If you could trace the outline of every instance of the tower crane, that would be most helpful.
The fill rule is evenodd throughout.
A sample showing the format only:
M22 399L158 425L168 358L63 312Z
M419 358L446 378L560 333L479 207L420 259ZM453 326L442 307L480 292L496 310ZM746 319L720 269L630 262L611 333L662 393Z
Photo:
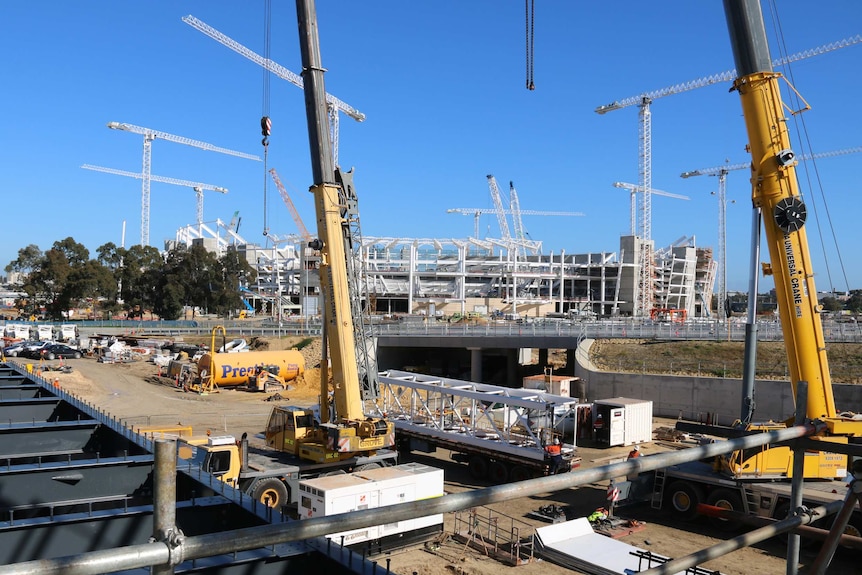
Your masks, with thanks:
M630 207L630 229L631 235L637 235L637 193L643 191L640 187L634 184L622 182L614 182L613 187L629 190L631 202ZM651 194L684 200L690 200L688 196L661 191L662 190L652 189Z
M507 242L511 242L511 237L506 216L506 211L503 206L501 196L495 177L489 174L487 176L490 194L494 205L494 211L496 215L501 233L502 239Z
M520 256L526 256L526 245L527 239L522 220L519 199L515 188L512 181L509 182L510 190L509 195L515 238L518 243L517 248Z
M150 195L152 144L154 139L162 139L206 150L257 161L261 159L257 156L220 147L204 142L126 123L110 122L106 126L112 129L130 132L143 135L143 165L141 174L142 188L141 246L149 246L149 229Z
M633 105L639 105L639 186L644 190L642 204L644 228L642 232L642 238L640 254L642 263L639 283L642 289L639 293L643 296L637 303L635 310L643 315L647 314L652 296L652 271L650 263L652 258L650 251L651 229L651 116L650 105L655 99L718 83L736 80L737 73L735 69L645 93L597 107L594 111L600 115ZM862 35L852 37L774 60L772 66L779 67L803 59L833 51L862 42Z
M276 186L296 225L302 239L306 244L314 239L304 224L300 216L287 191L283 185L274 167L269 171Z
M720 311L726 300L727 265L726 258L726 179L729 172L739 170L750 169L751 163L726 164L722 166L695 170L684 172L679 175L683 178L705 175L718 177L718 202L719 206L718 219L718 247L719 255L718 278L719 282L718 295L719 317L723 317ZM798 159L807 160L837 156L862 152L862 147L855 147L825 152L800 155Z
M270 72L302 89L304 85L302 77L273 61L258 54L193 16L189 15L181 18L184 22L223 45L257 64ZM339 99L327 93L325 95L332 147L332 154L336 165L338 165L339 113L344 113L358 122L364 121L366 117L363 113Z
M150 174L148 179L151 181L170 184L192 188L196 194L196 223L199 227L203 222L203 191L213 191L224 194L228 192L227 188L204 183L190 181L173 178L159 176ZM140 173L99 166L84 164L81 168L106 173L139 179L143 179L144 175Z

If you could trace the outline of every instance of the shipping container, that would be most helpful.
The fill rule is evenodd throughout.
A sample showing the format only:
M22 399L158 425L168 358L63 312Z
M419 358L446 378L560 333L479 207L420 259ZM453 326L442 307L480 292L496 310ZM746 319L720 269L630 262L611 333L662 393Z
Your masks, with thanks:
M301 481L299 485L300 497L298 512L302 519L326 516L444 496L444 470L417 463L411 463L391 467L380 467L346 474L327 476ZM370 542L379 542L393 539L417 541L417 536L423 538L440 533L443 527L443 514L435 514L402 521L329 534L328 538L346 546Z
M626 446L651 441L652 437L652 416L653 406L652 401L618 397L594 401L593 418L597 444L605 446Z

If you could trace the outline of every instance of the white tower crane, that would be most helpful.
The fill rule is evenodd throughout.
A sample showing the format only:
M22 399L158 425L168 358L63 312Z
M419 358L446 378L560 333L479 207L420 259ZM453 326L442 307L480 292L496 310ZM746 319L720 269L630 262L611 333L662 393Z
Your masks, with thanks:
M718 260L718 318L724 317L722 310L726 300L727 284L726 230L726 180L728 172L737 170L750 169L752 164L748 163L726 164L721 166L684 172L680 176L684 178L705 175L718 177ZM798 159L807 160L830 157L862 152L862 147L855 147L827 152L800 155Z
M631 235L636 235L638 222L637 213L637 193L643 191L640 187L634 184L622 182L614 182L613 186L617 188L625 189L630 191L630 231ZM684 200L690 200L688 196L666 192L652 188L651 194Z
M150 195L152 141L158 138L206 150L253 160L260 161L258 156L219 147L208 143L126 123L110 122L106 126L112 129L130 132L143 135L143 166L141 174L142 188L141 246L149 246L149 229Z
M522 220L519 199L515 188L512 181L509 182L510 190L509 195L515 238L518 243L517 248L520 256L526 256L526 244L527 240Z
M642 297L634 309L644 315L648 314L652 293L652 272L650 247L651 233L651 119L650 103L655 99L722 82L733 81L736 77L736 69L728 71L645 93L597 107L594 112L602 114L634 105L639 105L639 185L644 191L642 199L643 220L645 224L643 231L640 254L642 263L639 283L643 289L639 291ZM803 59L829 52L862 42L862 36L858 35L845 39L772 61L774 66L779 67Z
M239 54L250 60L279 77L290 82L301 89L304 85L303 80L300 76L268 58L263 57L217 30L191 15L182 17L182 21ZM359 122L365 121L366 116L356 109L330 94L325 94L330 125L330 132L334 162L338 166L339 116L340 111Z
M498 223L501 233L502 239L507 242L511 241L511 237L506 216L507 211L505 210L496 180L494 176L489 174L487 176L490 194L494 205L494 210L497 217Z
M196 223L199 228L203 222L203 191L213 191L224 194L228 192L227 188L204 183L190 181L173 178L159 176L150 174L149 178L151 181L170 184L192 188L196 194ZM85 164L81 166L84 169L139 179L143 179L144 176L140 173L99 166Z
M306 244L314 239L306 227L286 189L282 183L275 168L268 170L285 204L290 212L296 226L302 239Z

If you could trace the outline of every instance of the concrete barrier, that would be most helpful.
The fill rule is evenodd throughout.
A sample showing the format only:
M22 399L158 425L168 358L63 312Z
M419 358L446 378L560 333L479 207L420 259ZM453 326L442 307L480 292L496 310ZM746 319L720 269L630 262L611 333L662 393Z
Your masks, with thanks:
M653 414L660 417L683 418L693 420L705 420L707 413L715 417L714 423L729 425L740 417L742 379L711 377L703 377L606 372L598 370L589 360L589 350L594 340L584 338L575 353L576 361L575 374L586 382L588 401L618 397L649 400L653 401ZM755 421L782 420L792 416L795 410L792 389L789 380L755 380ZM833 384L833 394L838 411L862 412L862 385L842 384Z

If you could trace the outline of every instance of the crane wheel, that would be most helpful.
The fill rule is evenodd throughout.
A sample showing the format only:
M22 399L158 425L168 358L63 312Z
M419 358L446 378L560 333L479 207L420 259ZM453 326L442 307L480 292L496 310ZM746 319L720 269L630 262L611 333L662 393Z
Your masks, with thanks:
M488 470L488 476L489 480L496 484L504 484L508 481L509 475L509 470L504 462L496 461L491 461Z
M516 482L527 480L533 478L533 472L530 468L520 465L514 467L511 471L510 475L511 481Z
M683 481L677 481L669 485L667 491L667 502L670 506L671 511L675 514L677 518L683 521L689 521L693 520L698 516L697 511L697 507L704 499L702 490L699 486Z
M489 465L487 459L480 455L472 455L468 462L468 469L471 476L475 479L484 479L487 477Z
M353 471L358 472L367 471L373 469L377 469L383 467L378 463L368 463L356 467Z
M706 503L716 507L740 513L744 513L743 501L739 494L732 490L721 488L711 492L707 499ZM737 531L742 524L739 520L710 517L709 520L715 527L723 531Z
M280 509L288 503L288 491L286 485L281 481L277 479L266 479L257 484L254 489L253 496L256 500L271 508Z

